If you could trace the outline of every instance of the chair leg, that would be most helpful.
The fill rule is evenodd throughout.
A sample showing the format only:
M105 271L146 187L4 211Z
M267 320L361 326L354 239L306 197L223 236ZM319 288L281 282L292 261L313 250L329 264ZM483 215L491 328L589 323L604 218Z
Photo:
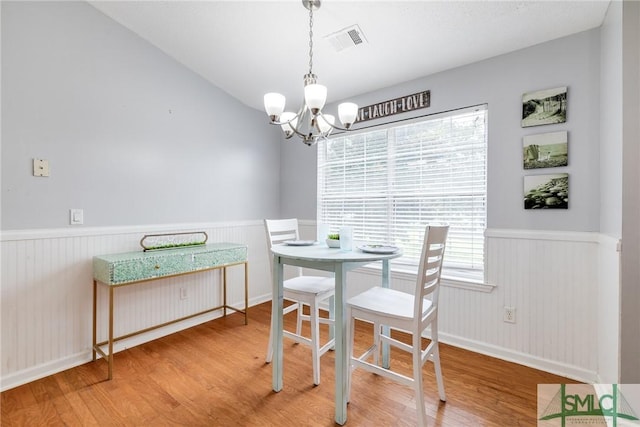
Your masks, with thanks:
M351 308L347 307L346 317L349 323L347 329L347 366L348 372L347 377L346 392L347 402L350 402L350 394L351 390L352 374L354 369L352 365L352 360L354 352L355 328L355 320L352 316Z
M422 362L421 335L413 333L413 349L412 353L413 359L413 375L415 396L417 413L418 426L423 427L427 427L426 412L423 388Z
M444 386L441 367L439 353L439 346L437 330L437 321L434 321L431 326L431 337L433 344L432 356L436 377L437 384L440 400L444 402L446 401L445 391Z
M313 301L315 302L310 306L310 315L311 337L311 342L313 365L313 369L314 385L320 385L320 370L319 339L319 310L317 301Z
M381 338L380 340L381 329L382 325L378 322L374 322L373 327L373 333L374 349L373 358L374 358L373 362L376 366L380 366Z
M335 296L331 296L328 301L329 303L329 318L333 320L335 320ZM335 338L335 326L334 324L330 324L329 329L329 339L331 339ZM330 348L331 352L335 350L335 342L334 345Z
M433 353L433 359L436 376L437 385L439 394L439 397L442 402L446 401L445 391L443 381L441 368L439 354L439 349L435 345Z
M302 321L303 311L303 307L304 307L303 303L299 302L300 303L297 303L298 308L297 309L297 316L296 331L296 335L301 335Z
M266 363L270 363L272 362L273 354L273 345L272 341L273 337L273 315L272 313L271 319L271 323L269 336L267 352L265 361Z

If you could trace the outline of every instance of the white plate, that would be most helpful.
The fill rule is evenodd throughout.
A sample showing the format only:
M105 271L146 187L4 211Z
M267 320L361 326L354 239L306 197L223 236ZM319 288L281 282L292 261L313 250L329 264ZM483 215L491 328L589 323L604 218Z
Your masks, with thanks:
M289 240L283 242L284 244L292 246L310 246L315 244L316 242L313 240Z
M387 245L364 245L357 248L366 253L385 254L391 254L396 252L400 249L398 247Z

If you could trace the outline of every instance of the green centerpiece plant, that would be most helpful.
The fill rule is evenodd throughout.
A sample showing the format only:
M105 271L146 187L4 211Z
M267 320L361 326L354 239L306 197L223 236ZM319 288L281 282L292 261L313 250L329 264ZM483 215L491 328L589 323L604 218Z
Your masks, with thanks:
M328 247L332 248L336 248L340 247L340 243L339 241L340 237L338 233L334 233L336 234L328 234L327 236L326 243Z

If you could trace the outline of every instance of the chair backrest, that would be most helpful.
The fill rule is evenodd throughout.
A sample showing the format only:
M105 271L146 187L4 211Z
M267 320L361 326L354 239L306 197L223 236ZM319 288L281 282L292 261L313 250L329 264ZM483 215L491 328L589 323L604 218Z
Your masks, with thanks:
M272 220L266 219L264 220L265 228L267 234L269 250L274 244L281 243L288 240L296 240L299 238L298 227L298 221L295 217L290 219Z
M436 311L438 306L439 289L442 266L449 226L447 225L430 225L426 227L416 285L414 314L417 321L421 321L425 317ZM427 313L423 313L424 301L428 297L431 302L431 306Z
M271 261L273 260L273 256L271 252L273 245L281 243L288 240L299 240L298 223L297 218L292 218L290 219L283 219L273 220L265 219L264 222L267 239L267 247L269 255ZM296 268L298 276L302 272L301 268ZM272 261L270 263L271 269L273 268Z

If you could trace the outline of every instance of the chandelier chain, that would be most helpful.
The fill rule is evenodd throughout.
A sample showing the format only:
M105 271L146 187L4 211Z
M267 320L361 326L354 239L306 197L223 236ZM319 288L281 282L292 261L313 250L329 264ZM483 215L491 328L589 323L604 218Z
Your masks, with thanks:
M310 7L309 10L309 74L312 74L313 58L313 7Z

